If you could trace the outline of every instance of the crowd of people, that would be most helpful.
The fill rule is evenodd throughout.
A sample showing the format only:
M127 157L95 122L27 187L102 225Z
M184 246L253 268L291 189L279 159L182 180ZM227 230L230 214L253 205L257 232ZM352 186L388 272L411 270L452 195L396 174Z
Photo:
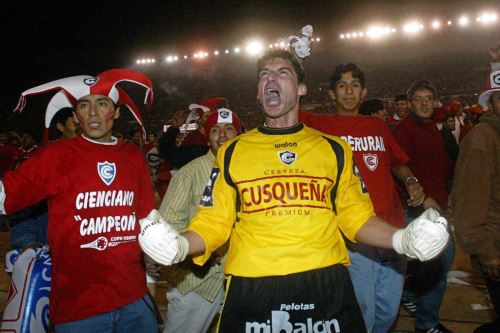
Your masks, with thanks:
M248 94L218 97L216 84L209 87L212 97L192 96L192 103L176 110L165 133L145 132L152 119L143 119L137 107L118 83L128 81L146 89L145 104L152 105L153 85L146 75L130 70L115 69L92 76L77 76L50 82L23 92L18 108L22 109L30 95L57 90L59 110L49 103L43 140L28 131L0 133L0 211L4 230L11 231L11 247L24 249L48 244L53 265L49 316L55 332L157 332L162 321L154 302L156 280L163 274L169 285L164 332L362 332L389 333L402 303L415 317L415 332L453 332L440 322L439 311L446 287L446 274L454 258L455 240L471 257L472 263L484 277L498 317L500 306L499 194L500 190L500 44L490 48L492 65L488 89L475 101L457 96L442 98L433 81L415 76L412 83L389 96L381 94L375 100L367 74L353 62L336 66L327 86L309 91L303 63L309 52L306 34L291 39L291 51L273 50L264 54L257 63L257 98ZM138 123L123 136L112 126L127 108ZM499 332L499 319L477 328L476 333ZM440 90L449 96L452 92L447 83ZM452 233L446 220L454 222L456 234Z

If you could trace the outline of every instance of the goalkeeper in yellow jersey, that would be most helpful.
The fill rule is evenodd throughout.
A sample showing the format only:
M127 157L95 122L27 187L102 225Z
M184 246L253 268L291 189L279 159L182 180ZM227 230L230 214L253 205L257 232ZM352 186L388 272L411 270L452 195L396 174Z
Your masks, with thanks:
M445 246L449 237L445 220L434 211L428 211L405 229L397 229L375 216L368 193L353 171L352 153L349 145L337 137L329 136L299 123L299 99L307 93L304 70L299 60L289 51L275 50L265 54L258 62L258 99L267 118L263 126L229 140L219 149L208 185L201 199L199 212L192 220L187 230L179 234L154 211L141 222L140 244L144 251L159 263L169 265L183 260L190 254L196 264L203 265L217 248L230 239L230 246L224 271L228 279L225 302L218 328L220 332L362 332L366 330L347 270L349 260L343 236L353 241L384 248L393 248L399 253L422 260L433 259Z

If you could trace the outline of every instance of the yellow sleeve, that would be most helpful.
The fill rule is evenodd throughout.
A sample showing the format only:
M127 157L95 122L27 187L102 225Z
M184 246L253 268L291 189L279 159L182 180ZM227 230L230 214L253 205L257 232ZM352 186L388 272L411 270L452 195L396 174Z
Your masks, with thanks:
M236 144L237 141L226 142L219 150L210 177L210 181L203 194L200 204L200 208L198 212L191 221L187 230L197 233L205 242L206 249L204 254L197 257L193 258L193 262L198 265L203 265L210 257L213 252L227 241L231 233L236 217L236 191L228 182L225 176L225 171L229 174L229 170L225 170L224 159L227 152L228 144Z
M340 229L349 240L355 242L355 236L364 223L368 220L368 218L375 215L372 203L367 191L363 191L363 187L359 178L355 175L352 151L349 145L342 141L341 143L344 150L345 161L339 183L338 195L335 201Z

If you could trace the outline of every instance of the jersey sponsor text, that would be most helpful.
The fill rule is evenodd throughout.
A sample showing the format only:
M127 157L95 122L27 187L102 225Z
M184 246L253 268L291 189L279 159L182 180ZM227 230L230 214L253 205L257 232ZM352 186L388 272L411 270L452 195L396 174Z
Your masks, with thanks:
M271 311L271 319L263 323L255 322L246 322L245 329L245 333L301 333L340 333L340 327L337 319L315 321L311 318L307 318L305 322L290 322L290 314L286 311Z
M260 211L279 207L308 207L327 208L327 199L328 191L334 182L327 178L318 178L303 176L282 176L280 177L266 177L254 180L246 186L247 182L239 185L243 206L243 212L251 212ZM258 210L253 210L254 207L258 207Z
M344 136L340 137L347 142L351 147L353 151L386 151L383 138L382 136L368 136L362 137Z

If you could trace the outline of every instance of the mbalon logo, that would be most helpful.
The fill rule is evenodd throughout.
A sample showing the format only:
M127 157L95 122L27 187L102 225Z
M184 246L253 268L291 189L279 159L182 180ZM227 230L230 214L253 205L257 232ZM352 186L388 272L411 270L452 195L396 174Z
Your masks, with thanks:
M265 323L253 322L246 322L245 327L245 333L293 333L297 332L306 333L339 333L341 332L339 324L336 319L315 321L311 318L306 318L306 322L290 322L290 314L286 311L271 311L271 319L266 321Z
M296 159L297 158L297 154L295 152L287 151L289 150L283 152L279 152L279 157L281 161L287 165L291 165Z

